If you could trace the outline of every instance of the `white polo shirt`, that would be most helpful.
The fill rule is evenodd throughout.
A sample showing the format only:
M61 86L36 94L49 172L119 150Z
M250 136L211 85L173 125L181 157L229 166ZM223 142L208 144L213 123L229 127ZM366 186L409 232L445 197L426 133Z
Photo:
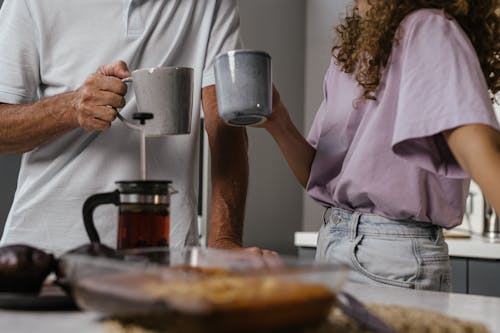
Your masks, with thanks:
M0 102L14 104L34 102L42 98L74 90L101 65L124 59L131 70L159 66L186 66L195 68L195 86L192 131L190 135L148 139L148 178L156 180L171 180L179 193L171 197L171 245L176 247L191 243L197 235L196 224L198 177L198 152L201 87L214 84L212 63L218 53L239 47L239 19L236 0L6 0L0 11ZM89 241L83 225L82 206L86 198L95 193L114 191L116 181L140 179L140 146L139 133L131 130L116 120L110 129L104 132L87 132L82 129L76 129L23 155L14 202L8 217L1 243L25 243L59 254ZM97 229L104 243L115 247L118 208L113 206L100 206L94 214ZM121 113L129 119L136 110L135 100L131 92L127 97L128 103Z

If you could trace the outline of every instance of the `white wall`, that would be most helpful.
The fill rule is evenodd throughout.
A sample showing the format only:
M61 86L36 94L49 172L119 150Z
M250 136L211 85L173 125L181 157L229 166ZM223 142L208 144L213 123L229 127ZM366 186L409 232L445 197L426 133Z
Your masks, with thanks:
M333 29L340 21L343 16L345 16L347 5L352 4L353 0L306 0L307 4L306 11L306 38L305 71L305 100L304 123L304 133L307 134L311 125L317 110L320 105L323 98L323 80L324 74L329 64L333 40L335 35ZM305 194L303 196L303 231L317 231L320 226L323 208Z

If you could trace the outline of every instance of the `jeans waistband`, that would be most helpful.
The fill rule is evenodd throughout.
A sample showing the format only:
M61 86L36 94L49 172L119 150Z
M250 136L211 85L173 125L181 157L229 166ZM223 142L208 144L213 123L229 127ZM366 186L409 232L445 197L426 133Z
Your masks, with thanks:
M349 230L351 234L351 238L355 237L359 234L386 235L390 235L402 237L442 237L442 229L441 227L428 222L417 221L409 219L405 220L395 220L377 215L345 210L340 208L329 207L324 210L323 219L324 224L331 223L335 228Z

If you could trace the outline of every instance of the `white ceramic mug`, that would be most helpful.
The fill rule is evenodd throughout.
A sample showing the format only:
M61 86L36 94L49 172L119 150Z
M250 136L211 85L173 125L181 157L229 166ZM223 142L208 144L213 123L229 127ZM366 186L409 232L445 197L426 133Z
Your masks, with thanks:
M186 67L156 67L158 68L140 69L136 70L131 73L131 77L122 80L127 83L132 83L137 102L138 113L148 113L153 115L153 119L146 122L144 128L146 137L154 137L167 135L186 134L190 134L193 99L194 69ZM131 127L137 129L141 128L127 120L122 116L118 114L118 118Z
M215 62L215 67L216 87L219 115L227 124L238 126L256 125L266 121L271 114L272 110L272 78L271 59L270 55L265 52L253 50L236 50L218 55Z

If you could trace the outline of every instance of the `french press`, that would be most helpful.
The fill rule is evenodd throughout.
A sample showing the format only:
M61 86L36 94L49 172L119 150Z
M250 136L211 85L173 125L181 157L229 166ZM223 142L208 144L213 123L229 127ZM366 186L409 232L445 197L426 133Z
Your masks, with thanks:
M145 179L145 139L144 130L138 126L141 131L141 166L144 179L136 181L120 181L116 182L118 189L111 192L94 194L87 199L83 206L83 218L86 231L92 243L100 243L100 238L93 219L94 210L100 205L113 204L119 207L118 232L117 239L117 249L125 249L147 247L169 247L170 219L170 195L177 193L171 188L172 181L154 181ZM143 126L146 121L155 118L151 113L139 112L133 114L133 118L140 121ZM130 122L127 126L135 128Z
M112 192L100 193L90 196L83 205L83 221L88 235L92 243L100 243L100 238L94 223L94 211L99 205L112 204L119 207L117 245L117 250L144 247L150 247L169 246L170 220L170 195L177 193L172 188L170 180L143 180L121 181L116 182L118 189ZM137 112L132 116L143 124L149 119L153 118L153 114Z
M128 128L141 131L141 169L142 179L137 181L120 181L116 182L118 188L112 192L95 194L89 197L84 204L83 211L84 225L91 242L99 243L100 239L93 220L93 213L96 207L106 204L113 204L119 207L119 215L117 245L118 249L169 245L170 217L170 196L177 192L172 189L171 181L158 181L146 180L146 137L185 134L190 134L191 123L194 69L185 67L159 67L134 70L130 77L122 81L132 83L137 101L138 112L133 114L133 119L140 121L140 125L135 124L124 118L121 114L117 112L117 116ZM153 120L146 127L146 121Z
M116 181L118 189L112 192L95 194L89 197L84 204L83 209L83 215L85 228L92 243L100 243L100 238L96 229L93 218L93 212L98 206L106 204L113 204L119 207L117 249L124 249L146 247L169 246L170 218L170 195L175 193L171 186L171 181Z

